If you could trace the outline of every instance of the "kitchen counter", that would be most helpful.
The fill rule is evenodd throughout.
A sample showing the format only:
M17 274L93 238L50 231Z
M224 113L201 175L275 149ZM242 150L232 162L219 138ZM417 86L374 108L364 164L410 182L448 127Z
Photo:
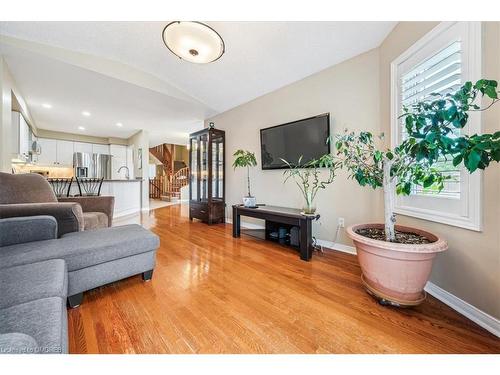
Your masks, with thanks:
M143 179L104 179L103 182L139 182L143 181Z
M101 196L114 196L115 200L113 216L115 218L136 213L141 211L142 184L140 183L143 179L108 179L103 181L101 189ZM70 195L78 195L79 191L76 182L73 182Z

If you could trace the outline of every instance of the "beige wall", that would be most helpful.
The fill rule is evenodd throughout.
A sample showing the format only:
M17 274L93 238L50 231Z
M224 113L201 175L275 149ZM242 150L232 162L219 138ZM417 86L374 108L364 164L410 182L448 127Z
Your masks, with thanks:
M226 131L226 167L227 207L240 202L245 193L244 169L233 171L231 164L234 151L241 148L255 152L259 166L251 170L252 192L260 203L301 208L303 203L299 189L290 181L283 185L283 170L260 170L260 148L259 129L327 112L331 113L331 132L340 132L343 128L371 130L378 133L380 126L379 100L379 57L378 50L373 50L266 95L207 120L215 122L215 127ZM376 220L381 215L375 210L378 194L369 189L362 188L342 175L327 190L319 191L317 198L317 207L321 217L320 222L313 225L314 235L320 239L333 241L339 216L344 217L347 224L356 222ZM343 232L337 242L351 244ZM230 217L231 213L227 208L226 215Z
M189 152L186 145L174 145L174 160L177 161L184 161L188 166L189 162Z
M447 239L450 249L437 257L430 280L440 287L495 317L500 318L500 165L493 164L484 172L483 189L483 232L478 232L399 215L398 222L429 230ZM390 134L390 63L417 40L435 26L437 23L419 22L404 22L398 24L380 47L380 107L382 129L386 134ZM483 23L483 77L500 81L500 22ZM482 115L483 132L494 132L500 130L500 105Z
M227 207L240 202L245 190L243 170L233 171L231 167L233 152L240 147L254 152L260 160L259 129L326 112L331 112L331 132L339 132L344 128L369 130L378 133L390 134L390 62L435 26L437 22L401 22L389 35L380 47L273 92L207 120L205 125L212 120L216 127L226 131L227 160L226 167ZM449 240L450 250L438 256L431 279L435 284L493 316L500 318L500 167L494 164L484 175L484 231L480 233L454 227L402 216L398 217L399 222L430 230ZM383 205L381 192L359 187L355 182L346 180L344 175L340 175L332 185L318 194L317 207L322 217L320 223L314 224L314 234L322 240L333 240L338 217L345 217L346 226L358 222L381 221L383 217ZM258 167L252 170L252 193L257 196L259 202L301 208L302 200L297 188L292 184L283 185L282 171L263 171ZM483 76L500 81L500 23L485 23L484 36ZM500 105L485 114L483 120L483 131L493 132L500 129ZM352 244L342 231L337 243Z
M149 207L149 177L148 173L149 169L149 134L146 130L141 130L134 135L128 139L128 145L133 145L134 171L134 176L138 177L142 177L143 181L141 182L142 186L142 190L141 209L146 211ZM138 149L142 149L142 169L139 169L138 154Z

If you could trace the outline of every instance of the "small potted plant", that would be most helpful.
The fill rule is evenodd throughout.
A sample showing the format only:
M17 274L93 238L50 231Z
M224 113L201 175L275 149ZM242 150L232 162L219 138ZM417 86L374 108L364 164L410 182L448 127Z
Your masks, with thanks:
M434 165L439 160L450 160L454 167L463 164L470 173L487 167L493 161L500 162L500 131L492 134L454 136L455 130L463 128L467 123L469 112L487 109L498 101L497 82L483 79L473 84L467 81L456 93L444 95L432 94L432 100L419 102L404 110L402 116L405 120L408 137L398 146L391 150L378 150L372 134L363 131L359 134L349 133L336 137L337 154L343 166L360 185L384 189L385 224L359 224L348 227L347 232L356 246L358 258L362 271L362 280L367 291L382 302L400 306L412 306L421 303L425 297L423 289L430 275L433 260L437 253L447 250L446 241L431 233L414 228L395 225L394 202L395 194L410 195L413 184L441 191L446 178ZM484 95L493 100L487 108L480 108L474 101Z
M327 185L331 184L334 180L336 170L339 166L339 164L331 154L326 154L317 159L313 159L303 164L302 163L302 155L296 164L292 164L284 159L280 159L289 167L284 173L285 178L284 183L292 178L300 190L304 198L304 204L302 212L305 215L315 215L316 209L314 202L316 195L320 189L325 189ZM326 179L321 179L321 173L322 169L328 169L328 175Z
M235 158L233 162L233 168L235 169L239 167L247 169L247 196L243 196L243 203L245 207L256 207L256 198L251 195L250 184L250 167L253 167L257 165L256 157L254 153L249 151L238 149L233 155Z

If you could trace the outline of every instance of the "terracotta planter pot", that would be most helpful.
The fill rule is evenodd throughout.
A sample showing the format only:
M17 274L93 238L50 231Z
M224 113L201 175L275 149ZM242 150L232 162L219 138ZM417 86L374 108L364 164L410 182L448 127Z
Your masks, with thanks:
M444 251L448 248L447 242L433 234L419 229L396 225L396 230L404 232L411 232L425 236L431 243L418 245L387 242L368 238L357 234L356 230L367 228L384 228L384 224L361 224L347 227L347 233L356 246L358 259L362 270L362 281L368 292L378 298L381 303L386 303L398 306L414 306L420 304L426 298L423 290L430 275L433 261L437 253Z

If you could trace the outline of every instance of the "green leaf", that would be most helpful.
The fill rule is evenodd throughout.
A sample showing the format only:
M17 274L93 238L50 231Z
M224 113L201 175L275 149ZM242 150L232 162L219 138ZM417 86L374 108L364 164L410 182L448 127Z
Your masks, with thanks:
M495 88L496 87L491 86L487 86L484 90L484 94L493 99L497 99L498 98L498 94Z
M481 160L481 154L475 150L473 149L472 149L468 156L466 164L466 166L470 173L474 172L478 167L479 163Z
M435 140L437 135L435 134L437 133L433 133L431 132L426 135L425 140L430 143L433 143Z
M492 152L492 159L497 162L500 162L500 148Z
M433 176L435 175L430 175L423 180L423 184L424 188L427 188L433 185L435 177Z
M455 167L459 165L462 161L463 160L463 156L461 154L457 155L457 156L453 158L453 162L452 162Z

